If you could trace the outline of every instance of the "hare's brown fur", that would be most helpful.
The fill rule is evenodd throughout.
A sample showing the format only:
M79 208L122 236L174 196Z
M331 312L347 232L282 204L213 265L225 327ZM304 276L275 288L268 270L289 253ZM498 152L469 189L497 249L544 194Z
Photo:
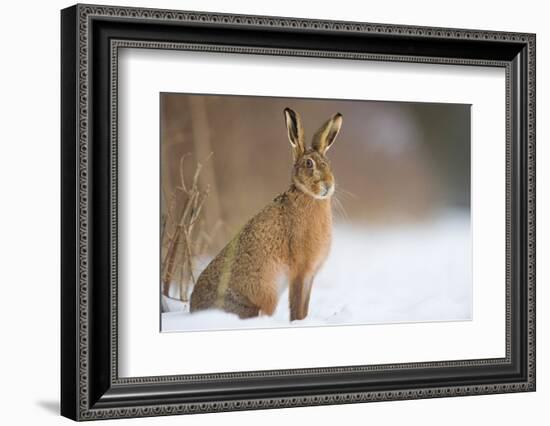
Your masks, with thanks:
M191 296L191 312L215 307L236 314L243 318L257 316L261 314L272 315L279 301L279 283L283 280L289 283L290 320L302 319L307 316L311 289L314 277L328 255L331 241L332 218L330 197L334 189L334 179L324 154L335 138L341 124L341 116L337 114L323 126L314 138L312 148L305 149L301 123L296 113L287 109L285 113L295 161L290 188L276 198L249 221L235 237L225 246L200 275Z

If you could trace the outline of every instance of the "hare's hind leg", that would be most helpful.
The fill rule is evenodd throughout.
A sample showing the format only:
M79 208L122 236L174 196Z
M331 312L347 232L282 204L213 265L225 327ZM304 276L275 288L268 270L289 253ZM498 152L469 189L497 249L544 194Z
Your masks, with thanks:
M263 292L258 299L256 304L252 302L245 296L232 289L229 289L224 300L224 311L238 314L240 318L258 317L260 314L270 316L274 313L277 303L277 296L268 292Z
M190 301L190 312L213 308L217 299L217 294L219 279L219 274L216 269L209 265L199 277L192 291Z
M248 298L247 298L233 289L229 288L227 291L224 301L224 311L237 314L241 319L255 317L259 316L259 308L251 303Z
M261 310L262 315L272 316L278 304L277 276L278 270L277 265L270 261L263 261L262 263L258 262L258 264L237 269L232 277L232 282L231 287L235 293L241 295L248 304L258 310L257 316Z

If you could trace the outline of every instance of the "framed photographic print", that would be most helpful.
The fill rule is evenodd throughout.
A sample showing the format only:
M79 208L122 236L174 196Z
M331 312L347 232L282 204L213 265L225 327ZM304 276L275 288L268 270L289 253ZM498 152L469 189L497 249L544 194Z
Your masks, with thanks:
M535 35L517 33L84 5L76 5L61 11L62 85L62 340L61 413L69 418L82 420L471 395L535 390Z

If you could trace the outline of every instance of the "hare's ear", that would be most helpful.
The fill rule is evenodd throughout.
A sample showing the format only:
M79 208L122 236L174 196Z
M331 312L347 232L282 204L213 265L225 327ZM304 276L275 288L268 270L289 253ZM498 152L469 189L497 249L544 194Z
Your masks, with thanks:
M339 133L342 124L343 118L342 114L336 112L317 132L313 138L312 144L312 148L324 155L331 146Z
M293 149L293 154L295 160L302 155L305 151L304 138L304 133L302 124L301 120L299 116L296 112L289 108L285 108L284 111L285 119L288 132L288 137L290 142Z

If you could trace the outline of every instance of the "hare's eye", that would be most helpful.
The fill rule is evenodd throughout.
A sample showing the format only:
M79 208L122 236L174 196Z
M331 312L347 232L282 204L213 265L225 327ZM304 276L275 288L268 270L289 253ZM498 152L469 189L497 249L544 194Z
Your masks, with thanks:
M313 160L309 158L306 161L306 167L309 168L313 168L314 164Z

